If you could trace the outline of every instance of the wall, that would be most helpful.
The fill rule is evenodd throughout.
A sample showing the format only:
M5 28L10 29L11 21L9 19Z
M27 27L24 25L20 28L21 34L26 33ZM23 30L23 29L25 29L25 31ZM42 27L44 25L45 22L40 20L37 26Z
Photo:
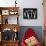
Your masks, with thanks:
M19 18L19 22L20 26L43 26L43 11L42 0L17 0L17 2L20 8L19 11L19 16L20 14ZM24 20L23 17L23 8L37 8L38 12L38 18L35 20L30 20L32 19L28 20ZM0 6L4 7L5 6L14 6L15 5L14 1L16 0L8 0L10 1L6 0L0 0Z
M19 17L20 25L23 26L43 26L43 11L42 0L23 0L25 1L22 0L17 2L20 2L21 5L20 10L20 19ZM23 8L37 8L38 12L38 19L34 20L33 20L29 19L31 20L26 20L22 19L23 17Z

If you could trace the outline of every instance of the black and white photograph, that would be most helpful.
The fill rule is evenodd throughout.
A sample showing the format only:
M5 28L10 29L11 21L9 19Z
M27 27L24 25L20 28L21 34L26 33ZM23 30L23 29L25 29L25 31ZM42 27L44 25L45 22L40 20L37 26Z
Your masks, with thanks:
M23 11L23 18L26 19L37 19L37 8L24 8Z

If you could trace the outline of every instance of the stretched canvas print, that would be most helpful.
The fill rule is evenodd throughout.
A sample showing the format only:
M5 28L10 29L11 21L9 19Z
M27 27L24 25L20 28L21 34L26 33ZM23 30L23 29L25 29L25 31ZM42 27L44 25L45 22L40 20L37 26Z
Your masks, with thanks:
M26 19L37 19L37 8L23 8L23 18Z

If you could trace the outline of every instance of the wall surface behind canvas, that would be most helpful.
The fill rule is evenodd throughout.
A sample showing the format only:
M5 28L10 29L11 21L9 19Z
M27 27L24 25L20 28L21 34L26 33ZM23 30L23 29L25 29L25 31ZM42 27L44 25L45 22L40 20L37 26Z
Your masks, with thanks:
M20 9L19 13L20 15L19 20L20 22L18 23L22 26L43 26L43 17L44 19L43 13L43 9L42 0L22 0L20 1L18 0L18 3L20 3ZM27 20L23 19L23 8L37 8L37 10L38 14L37 12L38 18L36 20L30 19L25 19Z
M19 6L19 16L20 14L19 18L19 22L20 26L43 26L43 19L44 15L43 17L43 11L42 0L17 0L17 4L18 2L17 6ZM30 19L29 21L29 19L27 20L23 19L23 8L37 8L38 12L37 16L38 14L38 18L35 20ZM0 7L6 7L15 6L15 2L14 1L16 0L8 0L10 1L6 0L0 0ZM11 16L10 18L12 18ZM10 20L10 19L9 18L9 20ZM13 22L14 22L14 21L13 20Z

